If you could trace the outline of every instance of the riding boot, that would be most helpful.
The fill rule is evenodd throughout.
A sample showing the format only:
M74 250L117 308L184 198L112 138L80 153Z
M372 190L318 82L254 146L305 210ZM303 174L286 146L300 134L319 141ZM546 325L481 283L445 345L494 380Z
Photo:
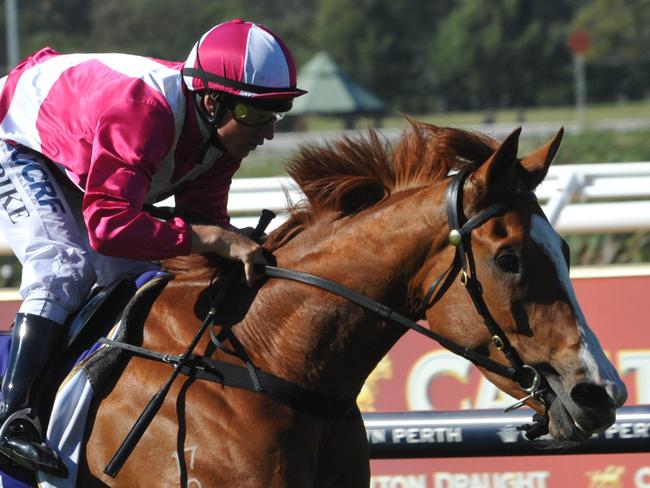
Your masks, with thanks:
M18 465L34 471L40 470L63 476L67 470L56 452L44 444L40 423L33 411L33 386L37 383L45 369L53 352L56 340L62 332L62 326L53 321L36 315L18 313L13 330L8 368L2 383L2 400L0 404L0 453Z

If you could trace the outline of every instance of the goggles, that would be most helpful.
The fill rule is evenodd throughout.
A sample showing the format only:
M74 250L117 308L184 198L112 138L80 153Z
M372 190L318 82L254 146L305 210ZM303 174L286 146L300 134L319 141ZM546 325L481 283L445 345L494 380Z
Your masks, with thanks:
M286 112L281 112L261 109L241 102L235 102L228 105L234 119L240 124L253 127L257 127L266 125L270 123L274 123L280 120L284 117Z

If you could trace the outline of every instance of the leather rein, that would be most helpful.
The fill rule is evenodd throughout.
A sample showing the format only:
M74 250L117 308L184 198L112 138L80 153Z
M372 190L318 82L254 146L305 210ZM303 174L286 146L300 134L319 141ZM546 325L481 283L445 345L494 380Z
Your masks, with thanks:
M450 351L491 372L513 381L528 395L509 407L507 411L520 407L530 398L545 404L544 394L547 390L543 376L533 367L524 363L510 343L502 328L493 318L482 296L481 284L477 277L470 239L471 232L495 216L501 214L515 206L538 201L534 192L519 193L506 201L492 204L470 219L465 219L462 208L463 196L462 187L469 172L459 172L454 175L445 192L445 196L450 230L449 241L457 249L452 263L432 284L425 295L419 312L424 318L424 312L442 297L456 275L460 273L460 281L465 287L478 313L492 336L492 341L496 348L502 352L510 364L509 366L496 361L485 355L460 345L400 314L382 304L332 281L303 272L271 266L264 266L264 272L268 277L288 279L312 285L342 297L378 315L383 319L394 322L436 341Z
M538 201L533 192L519 193L504 201L492 204L467 220L463 212L463 184L469 173L464 171L454 174L444 193L450 230L449 241L456 249L452 263L430 286L421 304L420 315L435 304L444 294L458 274L483 322L492 336L492 343L508 359L509 365L505 365L483 354L460 345L446 338L368 297L330 280L307 273L273 266L264 266L263 272L267 277L293 280L320 288L342 297L388 321L394 322L436 341L445 348L484 369L513 381L528 395L506 409L508 411L523 406L527 400L535 400L548 407L553 395L542 376L534 367L524 363L510 343L502 328L493 318L482 296L481 284L477 277L471 246L471 232L496 216L502 214L515 206ZM216 318L214 314L205 318L210 322L211 345L243 361L245 368L231 363L193 355L182 366L182 372L186 375L262 393L273 399L315 415L327 418L339 418L346 415L354 405L354 399L344 399L323 395L259 370L251 361L229 326L223 327L219 334L215 334ZM103 343L126 350L138 356L174 364L181 362L179 357L160 353L124 343L103 339ZM548 418L535 413L533 423L521 427L529 439L548 433ZM225 346L226 339L231 342L232 351Z

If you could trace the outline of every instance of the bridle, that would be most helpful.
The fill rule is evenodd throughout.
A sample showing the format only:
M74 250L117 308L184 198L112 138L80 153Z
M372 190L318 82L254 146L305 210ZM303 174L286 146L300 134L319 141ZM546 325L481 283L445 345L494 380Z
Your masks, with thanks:
M377 314L386 320L398 323L434 340L452 352L461 356L484 369L513 381L528 395L506 409L506 412L522 406L529 400L535 400L548 407L550 392L542 375L532 366L524 363L500 326L492 316L482 296L482 288L477 275L471 247L471 232L492 218L503 213L516 206L538 201L534 192L522 192L487 207L468 220L463 214L463 184L469 172L463 171L453 175L445 191L445 199L450 230L449 241L456 249L452 263L432 284L425 295L420 308L421 316L442 297L455 277L460 273L460 281L465 287L476 309L492 337L492 343L508 359L509 367L485 355L451 341L411 320L380 303L329 280L303 272L270 266L265 266L264 272L269 277L284 278L309 284L327 290Z
M533 191L517 193L504 200L492 204L468 220L465 216L463 209L463 185L469 173L465 170L454 174L445 191L445 201L447 209L449 231L449 242L457 249L454 258L449 268L438 277L430 287L424 297L421 308L422 314L436 302L443 295L448 283L459 273L461 282L467 291L477 312L481 317L491 336L492 343L506 358L511 366L504 371L502 364L488 358L477 364L492 372L512 380L528 395L506 409L508 411L518 408L530 399L536 400L546 406L546 387L544 378L534 367L523 362L501 327L492 316L483 298L482 287L477 275L471 244L471 232L495 216L499 215L516 206L538 201Z

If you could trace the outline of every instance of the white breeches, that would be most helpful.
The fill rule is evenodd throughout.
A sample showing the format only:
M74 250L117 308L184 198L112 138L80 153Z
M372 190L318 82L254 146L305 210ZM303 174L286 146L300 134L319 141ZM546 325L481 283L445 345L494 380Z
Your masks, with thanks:
M0 142L0 228L22 265L22 278L20 292L23 299L20 312L38 315L63 324L68 316L82 305L94 284L104 285L122 276L135 276L156 266L152 263L104 256L97 253L90 247L86 230L81 215L81 192L77 190L63 190L41 156L33 152Z

